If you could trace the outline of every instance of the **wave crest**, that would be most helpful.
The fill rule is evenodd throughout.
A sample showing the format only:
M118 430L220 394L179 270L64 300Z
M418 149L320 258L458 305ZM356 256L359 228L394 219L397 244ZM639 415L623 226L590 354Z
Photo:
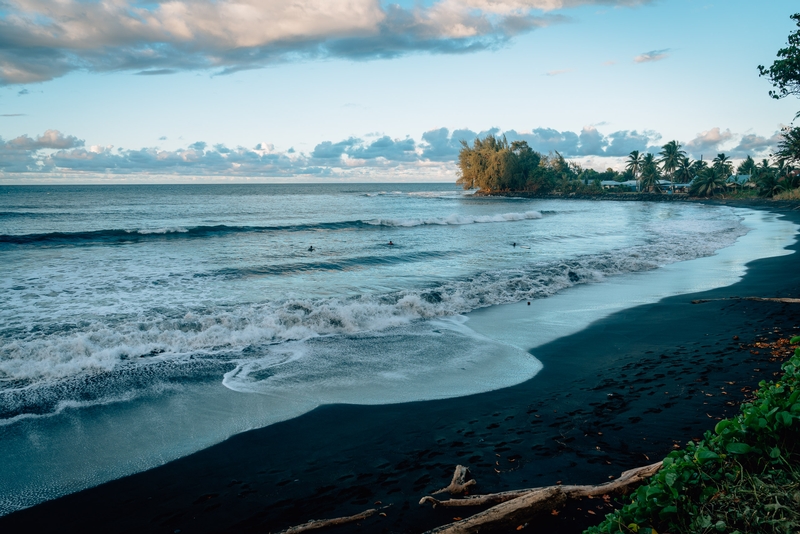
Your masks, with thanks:
M19 245L64 246L136 242L147 239L195 239L242 233L289 232L354 229L377 226L412 227L423 225L462 225L466 224L510 222L542 218L542 213L534 210L523 213L510 213L481 216L467 216L452 214L446 217L422 219L387 219L359 220L306 224L266 226L231 226L225 225L186 227L177 226L151 229L136 229L132 230L110 229L75 232L57 232L37 234L11 235L0 235L0 245Z
M453 214L446 217L432 218L390 219L382 219L364 220L365 224L377 226L402 227L413 227L427 225L462 225L486 223L497 223L536 219L541 219L543 215L538 211L528 211L523 213L510 213L478 216Z

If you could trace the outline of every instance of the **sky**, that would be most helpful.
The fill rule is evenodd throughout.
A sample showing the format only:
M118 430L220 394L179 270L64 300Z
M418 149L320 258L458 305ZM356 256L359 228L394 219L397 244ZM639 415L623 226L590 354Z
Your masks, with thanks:
M796 25L788 16L800 10L796 0L440 0L385 2L378 0L104 0L3 0L0 4L0 184L249 181L286 182L455 181L459 144L490 133L524 141L539 152L557 151L587 167L621 169L630 150L657 152L666 141L677 140L692 158L712 159L719 151L738 159L750 155L759 160L773 153L783 127L791 123L800 106L798 99L771 100L769 81L758 76L757 65L770 65Z

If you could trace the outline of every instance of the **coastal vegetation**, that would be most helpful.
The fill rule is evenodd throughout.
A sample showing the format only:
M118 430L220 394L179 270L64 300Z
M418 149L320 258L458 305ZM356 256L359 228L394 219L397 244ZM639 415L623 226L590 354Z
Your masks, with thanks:
M459 175L457 183L468 189L477 189L487 192L523 192L545 194L599 194L605 191L639 193L687 193L692 196L707 197L718 195L772 197L796 189L800 183L800 170L796 165L800 160L800 127L787 131L781 143L779 154L796 154L761 160L757 165L752 156L747 156L736 168L728 155L719 152L709 163L703 159L692 161L677 141L671 141L662 146L659 153L632 151L627 158L624 173L609 168L604 172L583 168L576 162L568 161L558 152L545 155L534 150L524 141L508 142L506 138L492 135L475 139L471 146L464 140L458 157Z
M471 148L466 141L461 141L462 147L458 159L460 174L458 181L466 190L476 188L488 191L524 191L548 193L558 189L568 192L579 190L584 183L579 180L583 170L577 164L569 162L559 153L544 155L531 149L525 141L508 142L505 136L498 138L493 135L489 135L482 139L476 137Z

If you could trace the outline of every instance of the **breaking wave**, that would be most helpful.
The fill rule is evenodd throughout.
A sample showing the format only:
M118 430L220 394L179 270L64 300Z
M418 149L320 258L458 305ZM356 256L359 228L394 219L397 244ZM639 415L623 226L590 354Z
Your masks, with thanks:
M453 214L447 217L431 218L387 219L376 219L363 221L367 224L378 226L403 227L411 227L427 225L463 225L483 223L497 223L536 219L542 219L542 213L538 211L529 211L522 213L510 213L491 215L461 215Z
M131 243L151 239L193 239L214 237L240 233L295 232L322 230L333 231L351 229L360 229L378 226L391 227L412 227L424 225L461 225L481 223L500 223L543 218L541 213L535 210L522 213L510 213L481 216L468 216L453 214L445 217L412 219L377 219L308 224L265 226L239 226L217 225L212 226L148 228L130 230L120 229L111 229L77 232L57 232L37 234L11 235L0 235L0 245L41 245L60 246L123 243Z
M741 225L733 224L695 235L690 241L673 229L655 234L647 244L559 261L532 263L518 268L489 271L427 287L376 294L361 294L349 297L302 298L253 304L184 309L155 308L146 313L97 318L56 331L0 331L3 352L0 363L0 425L25 417L51 414L73 403L98 403L165 384L195 380L216 380L245 360L276 350L280 344L328 336L348 336L406 326L419 321L458 315L486 306L545 298L574 285L602 281L606 276L650 270L668 264L710 255L733 242L746 232Z

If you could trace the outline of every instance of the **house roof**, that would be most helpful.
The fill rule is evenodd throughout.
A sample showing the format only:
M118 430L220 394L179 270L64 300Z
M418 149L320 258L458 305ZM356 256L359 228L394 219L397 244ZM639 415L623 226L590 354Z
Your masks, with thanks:
M741 185L746 183L750 181L751 175L731 175L727 180L728 183L735 183Z

